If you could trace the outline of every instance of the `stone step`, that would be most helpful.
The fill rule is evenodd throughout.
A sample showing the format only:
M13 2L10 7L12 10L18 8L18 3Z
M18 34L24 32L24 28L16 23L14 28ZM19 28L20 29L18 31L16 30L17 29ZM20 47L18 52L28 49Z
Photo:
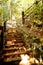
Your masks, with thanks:
M21 38L13 38L10 37L6 38L6 42L7 41L16 40L14 41L20 40L24 40Z
M7 40L5 41L12 41L12 40L16 41L16 39L14 38L9 37L5 39Z
M17 40L22 40L24 39L18 38L14 38Z
M16 57L6 57L8 58L4 58L4 62L16 61L21 60L21 58L20 57L14 58Z
M12 57L12 58L20 56L20 54L16 54L12 55L4 55L4 58L8 58Z
M9 37L14 38L16 39L17 38L22 38L22 36L8 36L5 38L11 38Z
M27 52L25 51L21 52L17 52L9 53L5 53L4 56L9 56L12 55L10 56L18 54L23 54Z
M19 47L23 47L25 45L21 44L17 44L13 45L5 45L5 48L12 48Z
M17 51L18 47L11 47L9 48L4 48L3 50L7 51L11 50L15 50L16 49Z
M4 54L4 61L10 61L15 59L20 58L21 53L22 54L25 54L26 52L26 47L25 49L24 44L22 34L17 31L14 33L15 32L6 33L6 41L4 49L3 47L4 52L3 56Z
M11 36L9 35L14 36L12 35L17 36L22 36L22 34L17 32L18 33L12 33L14 32L10 33L7 33L6 31L6 35Z
M7 44L5 45L6 47L15 46L20 46L18 45L23 46L25 44L23 43L15 43L11 44Z
M16 43L24 43L23 40L18 40L16 41L14 42Z
M11 36L7 35L6 38L10 38L8 37L15 38L20 38L23 37L18 35L16 36L12 35L14 36L9 35Z
M4 48L2 49L7 51L8 50L12 50L19 49L17 50L24 49L26 48L24 46L18 47L14 47L16 46L12 47L8 48L10 47L7 48Z

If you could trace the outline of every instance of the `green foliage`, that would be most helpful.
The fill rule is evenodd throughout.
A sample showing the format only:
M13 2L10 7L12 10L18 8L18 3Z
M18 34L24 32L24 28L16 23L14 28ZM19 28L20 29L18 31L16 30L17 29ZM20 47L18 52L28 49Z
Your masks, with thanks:
M42 23L40 20L36 19L34 19L33 23L39 24L43 24Z
M9 17L9 16L7 12L8 10L7 9L8 9L8 7L10 8L11 7L12 15L14 15L17 18L20 16L23 9L25 11L28 8L28 4L30 6L30 4L34 2L34 0L28 0L27 1L26 0L24 1L24 0L2 0L2 5L3 7L8 6L7 8L2 8L5 9L5 12L3 12L3 15L5 20L5 17ZM10 4L10 7L8 5ZM5 16L4 13L6 13ZM6 18L7 20L8 18Z
M4 21L9 19L9 12L7 7L4 7L3 10L3 19Z
M0 16L2 13L2 8L0 8Z
M2 8L0 4L0 25L2 25L1 21L2 23Z
M9 0L2 0L2 4L4 5L8 3L6 2Z
M36 15L34 16L37 17L37 19L41 19L41 15L42 7L42 2L39 2L37 6L36 4L36 9L34 11Z
M7 2L9 0L2 0L2 8L3 20L4 21L9 19L9 12Z
M21 2L17 1L18 2L11 1L10 6L11 4L11 6L12 15L16 14L14 15L18 14L19 10L18 12L18 6L20 9L19 3Z
M25 12L25 13L29 12L28 13L34 12L35 8L36 10L35 5L32 6L32 7Z

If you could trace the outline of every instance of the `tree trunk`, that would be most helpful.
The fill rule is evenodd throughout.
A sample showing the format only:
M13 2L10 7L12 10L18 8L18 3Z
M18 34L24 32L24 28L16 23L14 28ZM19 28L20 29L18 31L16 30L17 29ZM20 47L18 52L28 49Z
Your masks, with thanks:
M25 21L24 16L24 11L22 11L22 19L23 25Z

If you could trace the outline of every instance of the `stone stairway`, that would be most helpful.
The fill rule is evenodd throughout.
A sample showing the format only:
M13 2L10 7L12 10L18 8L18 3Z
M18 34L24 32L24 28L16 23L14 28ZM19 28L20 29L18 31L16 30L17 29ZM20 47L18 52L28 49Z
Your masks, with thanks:
M16 32L12 31L11 30L9 34L7 30L6 35L6 42L3 49L4 51L4 61L7 62L15 60L19 60L20 59L20 55L24 53L26 53L26 49L24 44L22 34L20 33L16 30ZM10 30L10 29L9 28L9 30Z

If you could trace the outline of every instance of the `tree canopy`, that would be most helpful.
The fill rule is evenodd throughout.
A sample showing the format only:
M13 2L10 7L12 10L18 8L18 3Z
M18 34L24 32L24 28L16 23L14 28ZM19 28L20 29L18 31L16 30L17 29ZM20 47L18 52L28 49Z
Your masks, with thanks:
M22 16L21 13L22 15L22 11L28 10L26 9L28 8L36 1L34 0L0 0L1 4L0 5L0 18L2 15L4 21L5 20L9 20L10 18L10 12L16 19ZM39 4L35 10L31 9L33 10L30 10L30 11L34 10L33 11L37 12L39 20L41 16L40 14L41 12L41 7L42 9L40 2ZM0 19L2 19L1 17Z

